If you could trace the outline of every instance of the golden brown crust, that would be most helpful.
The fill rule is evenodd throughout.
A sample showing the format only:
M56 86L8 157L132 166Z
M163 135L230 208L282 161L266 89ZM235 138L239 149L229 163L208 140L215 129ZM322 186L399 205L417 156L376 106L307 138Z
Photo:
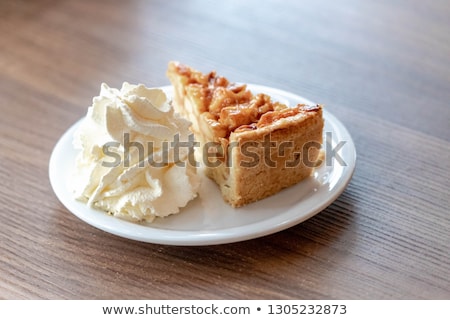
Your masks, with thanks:
M262 94L253 95L245 85L235 85L222 77L218 77L215 72L203 74L191 68L171 61L167 74L173 85L175 94L173 102L175 110L188 118L192 123L192 129L202 146L208 145L213 146L206 151L206 162L215 166L207 165L204 172L219 185L224 199L234 207L238 207L261 199L274 194L287 187L299 182L310 175L318 158L322 137L323 121L321 105L306 106L301 104L291 107L272 101L268 95Z

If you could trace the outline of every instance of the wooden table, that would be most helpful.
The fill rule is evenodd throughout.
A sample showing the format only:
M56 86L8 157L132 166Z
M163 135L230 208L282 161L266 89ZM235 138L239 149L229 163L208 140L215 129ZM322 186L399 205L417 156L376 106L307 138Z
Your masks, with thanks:
M0 298L96 299L450 299L450 111L450 5L445 1L292 1L281 4L275 1L218 2L196 1L106 1L50 0L28 1L7 0L0 2L0 177L2 182L0 188ZM238 243L199 247L167 246L127 240L96 229L71 214L57 199L49 183L48 166L53 146L68 127L84 115L103 82L118 88L123 81L157 86L169 84L165 71L169 60L178 60L204 71L213 69L235 81L261 84L287 90L321 103L345 124L355 141L358 157L353 179L343 194L325 210L303 223L276 234Z

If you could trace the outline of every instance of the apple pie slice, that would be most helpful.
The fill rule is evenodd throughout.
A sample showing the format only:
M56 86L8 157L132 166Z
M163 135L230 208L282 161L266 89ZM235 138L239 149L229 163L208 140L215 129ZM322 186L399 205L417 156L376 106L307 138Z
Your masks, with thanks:
M321 105L308 105L300 104L290 107L272 100L270 96L262 93L254 94L248 90L246 85L231 83L226 78L219 76L213 71L205 74L177 62L170 62L167 74L174 88L173 106L176 111L192 122L191 129L200 143L198 158L204 165L206 175L215 181L219 186L224 199L234 207L239 207L272 195L287 187L295 184L309 176L317 165L322 141L323 119Z

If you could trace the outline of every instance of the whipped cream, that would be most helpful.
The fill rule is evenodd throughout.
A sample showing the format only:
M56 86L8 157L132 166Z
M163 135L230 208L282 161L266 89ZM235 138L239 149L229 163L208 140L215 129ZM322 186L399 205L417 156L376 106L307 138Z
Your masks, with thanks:
M100 95L94 98L92 104L74 136L73 144L75 148L80 150L76 162L72 183L76 199L86 202L90 206L103 210L115 216L134 221L145 221L150 222L156 217L162 217L176 213L198 194L199 182L191 155L193 148L181 147L177 141L186 144L192 137L189 129L190 123L174 112L162 90L148 88L143 85L132 85L125 82L120 90L102 84Z

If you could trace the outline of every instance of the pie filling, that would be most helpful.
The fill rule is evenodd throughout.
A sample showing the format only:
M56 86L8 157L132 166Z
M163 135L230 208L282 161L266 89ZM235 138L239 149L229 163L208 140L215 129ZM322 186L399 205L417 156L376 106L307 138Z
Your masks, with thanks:
M248 90L246 84L240 84L230 83L226 78L216 75L215 70L205 74L178 63L173 65L175 72L187 78L185 85L192 91L193 95L196 99L197 110L206 121L213 132L214 138L228 138L232 132L240 132L258 129L270 125L283 118L288 118L302 113L319 111L321 109L321 105L311 105L299 104L293 107L289 107L279 102L273 101L270 96L262 93L254 95Z

